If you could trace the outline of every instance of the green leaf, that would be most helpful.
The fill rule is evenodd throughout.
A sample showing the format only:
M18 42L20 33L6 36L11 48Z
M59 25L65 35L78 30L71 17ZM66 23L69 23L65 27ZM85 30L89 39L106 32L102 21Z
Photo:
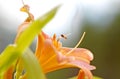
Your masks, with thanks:
M4 50L0 56L0 75L11 66L14 61L18 59L17 58L21 56L26 49L26 48L30 47L29 46L32 42L36 35L39 34L39 33L44 26L54 17L57 11L58 7L56 7L50 11L38 19L36 20L32 23L30 25L20 36L18 40L17 39L16 44L12 45L10 45Z
M25 68L27 71L28 79L46 79L41 67L40 67L39 63L36 58L35 56L30 49L26 49L28 50L24 52L26 53L23 53L22 57L23 63L24 61Z
M4 50L0 56L0 74L4 72L12 63L13 65L13 61L15 61L15 60L19 55L18 56L19 52L18 54L16 50L15 52L16 46L17 45L8 45L5 50Z

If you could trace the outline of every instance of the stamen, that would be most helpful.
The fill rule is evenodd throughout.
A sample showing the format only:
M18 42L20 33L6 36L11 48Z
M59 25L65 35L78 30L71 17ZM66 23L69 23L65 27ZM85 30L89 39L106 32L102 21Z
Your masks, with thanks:
M55 42L56 39L56 34L54 34L52 38Z
M64 55L67 55L74 51L80 44L82 41L85 35L85 32L83 34L81 38L75 47L69 52ZM46 63L47 63L54 58L56 55L54 55L50 59L43 63L43 66L46 65ZM54 34L53 39L55 39L56 38L56 35ZM58 55L58 54L57 54ZM73 58L72 59L73 59Z
M84 32L81 38L77 44L72 50L65 54L66 55L67 55L74 51L81 43L85 35L85 32Z

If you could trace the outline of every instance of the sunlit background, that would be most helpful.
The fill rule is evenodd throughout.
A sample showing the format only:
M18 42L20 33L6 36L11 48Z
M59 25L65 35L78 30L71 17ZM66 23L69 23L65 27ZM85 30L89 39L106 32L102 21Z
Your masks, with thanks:
M30 12L34 14L35 19L37 18L57 5L62 4L62 5L54 19L48 24L47 23L46 27L42 29L51 36L55 33L59 36L61 34L68 34L68 39L66 40L60 40L63 42L63 46L65 46L74 47L80 38L83 32L86 32L86 35L81 45L79 46L82 47L87 48L93 52L95 57L92 63L94 65L98 68L97 69L93 71L94 75L99 76L105 79L120 79L120 0L24 0L24 2L30 6ZM24 13L19 10L23 5L21 0L0 0L0 52L2 52L7 45L13 43L14 38L16 34L18 26L24 21L27 16L28 15ZM63 70L57 71L51 74L48 74L49 79L65 79L73 74L76 75L76 71L78 71L78 69L73 70L65 69L67 70ZM32 48L34 48L35 47L35 43L33 43ZM50 78L53 77L55 78Z

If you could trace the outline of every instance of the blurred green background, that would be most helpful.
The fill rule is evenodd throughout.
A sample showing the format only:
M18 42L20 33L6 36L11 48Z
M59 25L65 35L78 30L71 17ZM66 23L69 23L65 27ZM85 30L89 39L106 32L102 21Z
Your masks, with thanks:
M78 14L73 14L75 15L72 21L73 21L76 19L79 21L77 22L71 22L77 24L72 24L70 28L67 27L68 30L73 29L71 31L73 37L71 39L71 36L68 36L68 40L61 40L63 41L63 45L66 46L73 47L84 31L85 33L86 31L86 35L80 47L83 47L88 49L92 51L94 55L94 59L92 62L92 64L96 66L98 68L96 70L92 71L94 75L99 76L105 79L120 79L120 1L112 1L107 0L103 1L102 0L100 1L94 1L94 3L93 3L89 1L85 3L85 1L76 5L78 6L74 8L76 8L80 7L80 9L77 9L74 11ZM16 34L16 30L17 29L11 28L15 26L16 28L21 22L17 19L16 21L16 17L14 20L14 17L10 16L4 15L2 6L0 6L1 13L0 16L0 51L1 53L8 44L13 43L14 38ZM72 75L76 75L78 70L78 69L65 69L57 71L56 71L52 73L48 73L47 75L49 78L50 79L65 79L68 77L70 77ZM34 51L35 46L34 42L31 47ZM77 18L79 15L82 16L82 19L78 19ZM74 34L74 33L77 29L78 32ZM77 10L79 10L80 14L76 11ZM64 28L59 30L64 30ZM64 15L62 14L62 16L66 16ZM70 31L66 32L68 33ZM76 26L73 25L78 25ZM73 42L76 41L75 43ZM56 25L58 25L57 23ZM74 37L75 35L75 39ZM65 78L63 78L64 76ZM53 22L54 24L54 21ZM81 23L83 24L80 24ZM12 29L14 30L11 30Z

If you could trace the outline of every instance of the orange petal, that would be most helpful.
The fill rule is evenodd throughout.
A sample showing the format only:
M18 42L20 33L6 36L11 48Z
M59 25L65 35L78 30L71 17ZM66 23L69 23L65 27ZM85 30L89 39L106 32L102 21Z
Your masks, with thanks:
M94 70L95 68L96 67L91 65L87 62L83 60L85 59L81 58L80 60L80 58L78 59L75 53L72 57L72 55L66 56L62 54L58 54L58 56L60 60L58 61L62 60L60 61L64 63L62 64L68 65L72 67L77 67L82 69L87 77L89 78L87 79L92 79L93 75L92 77L92 74L90 70ZM79 74L79 79L81 77ZM84 58L84 53L83 56ZM69 49L68 47L67 49ZM71 54L72 54L72 53L71 52ZM82 54L81 53L81 55L82 55ZM81 57L81 56L80 55L80 57ZM86 57L86 56L85 55L85 57Z
M45 72L49 72L52 67L57 65L58 63L56 57L56 52L55 54L56 51L53 45L52 46L52 41L49 39L45 39L47 40L43 39L47 37L46 36L44 37L40 35L39 35L38 39L38 43L37 47L36 52L35 54L39 61L39 62L41 65L44 71Z
M42 31L41 34L41 36L45 37L43 38L46 39L51 39L51 37L50 37Z
M88 62L91 62L89 61L93 60L93 54L87 49L81 48L77 48L72 52L69 54L67 54L69 52L74 48L72 48L62 47L60 50L63 55L67 55L66 54L68 55L66 56L74 56L74 57L82 59Z
M62 64L58 62L57 53L58 52L54 46L51 39L50 40L49 37L44 35L44 36L39 35L38 38L38 43L37 47L36 52L35 54L39 61L39 62L43 69L44 73L45 73L59 69L64 68L70 67L72 66ZM44 38L48 38L48 39L44 39Z
M49 56L50 57L51 55L47 55L52 53L52 55L55 55L55 52L54 51L55 51L55 49L52 43L52 39L46 34L43 31L38 35L37 46L36 46L36 51L35 54L38 58L43 60L44 58L47 58L48 59L48 57L46 57L46 56ZM42 57L44 57L43 59ZM51 53L48 52L51 52ZM43 56L43 55L45 55ZM41 56L42 56L42 57ZM44 57L45 56L45 57ZM42 62L42 61L41 61ZM45 61L44 62L45 62Z
M36 50L35 54L37 58L40 58L42 51L42 50L44 43L44 37L40 34L39 33L37 43Z
M92 75L91 71L85 68L82 68L82 70L83 70L85 74L88 79L93 79L93 75Z
M4 77L4 79L12 79L13 74L14 70L14 66L13 65L5 72Z
M78 76L78 78L76 79L85 79L85 74L83 70L80 70Z
M23 22L18 28L17 34L15 40L16 41L19 37L22 32L29 26L30 22Z
M74 66L78 67L82 69L83 68L90 70L94 70L95 68L95 66L90 65L87 63L81 60L82 61L78 60L73 60L68 62L70 63L70 64Z
M58 54L58 59L59 63L63 63L67 65L71 65L71 67L77 67L83 69L81 68L85 68L89 70L94 70L96 68L88 63L89 62L84 61L84 59L79 59L74 56L66 56L59 53Z

